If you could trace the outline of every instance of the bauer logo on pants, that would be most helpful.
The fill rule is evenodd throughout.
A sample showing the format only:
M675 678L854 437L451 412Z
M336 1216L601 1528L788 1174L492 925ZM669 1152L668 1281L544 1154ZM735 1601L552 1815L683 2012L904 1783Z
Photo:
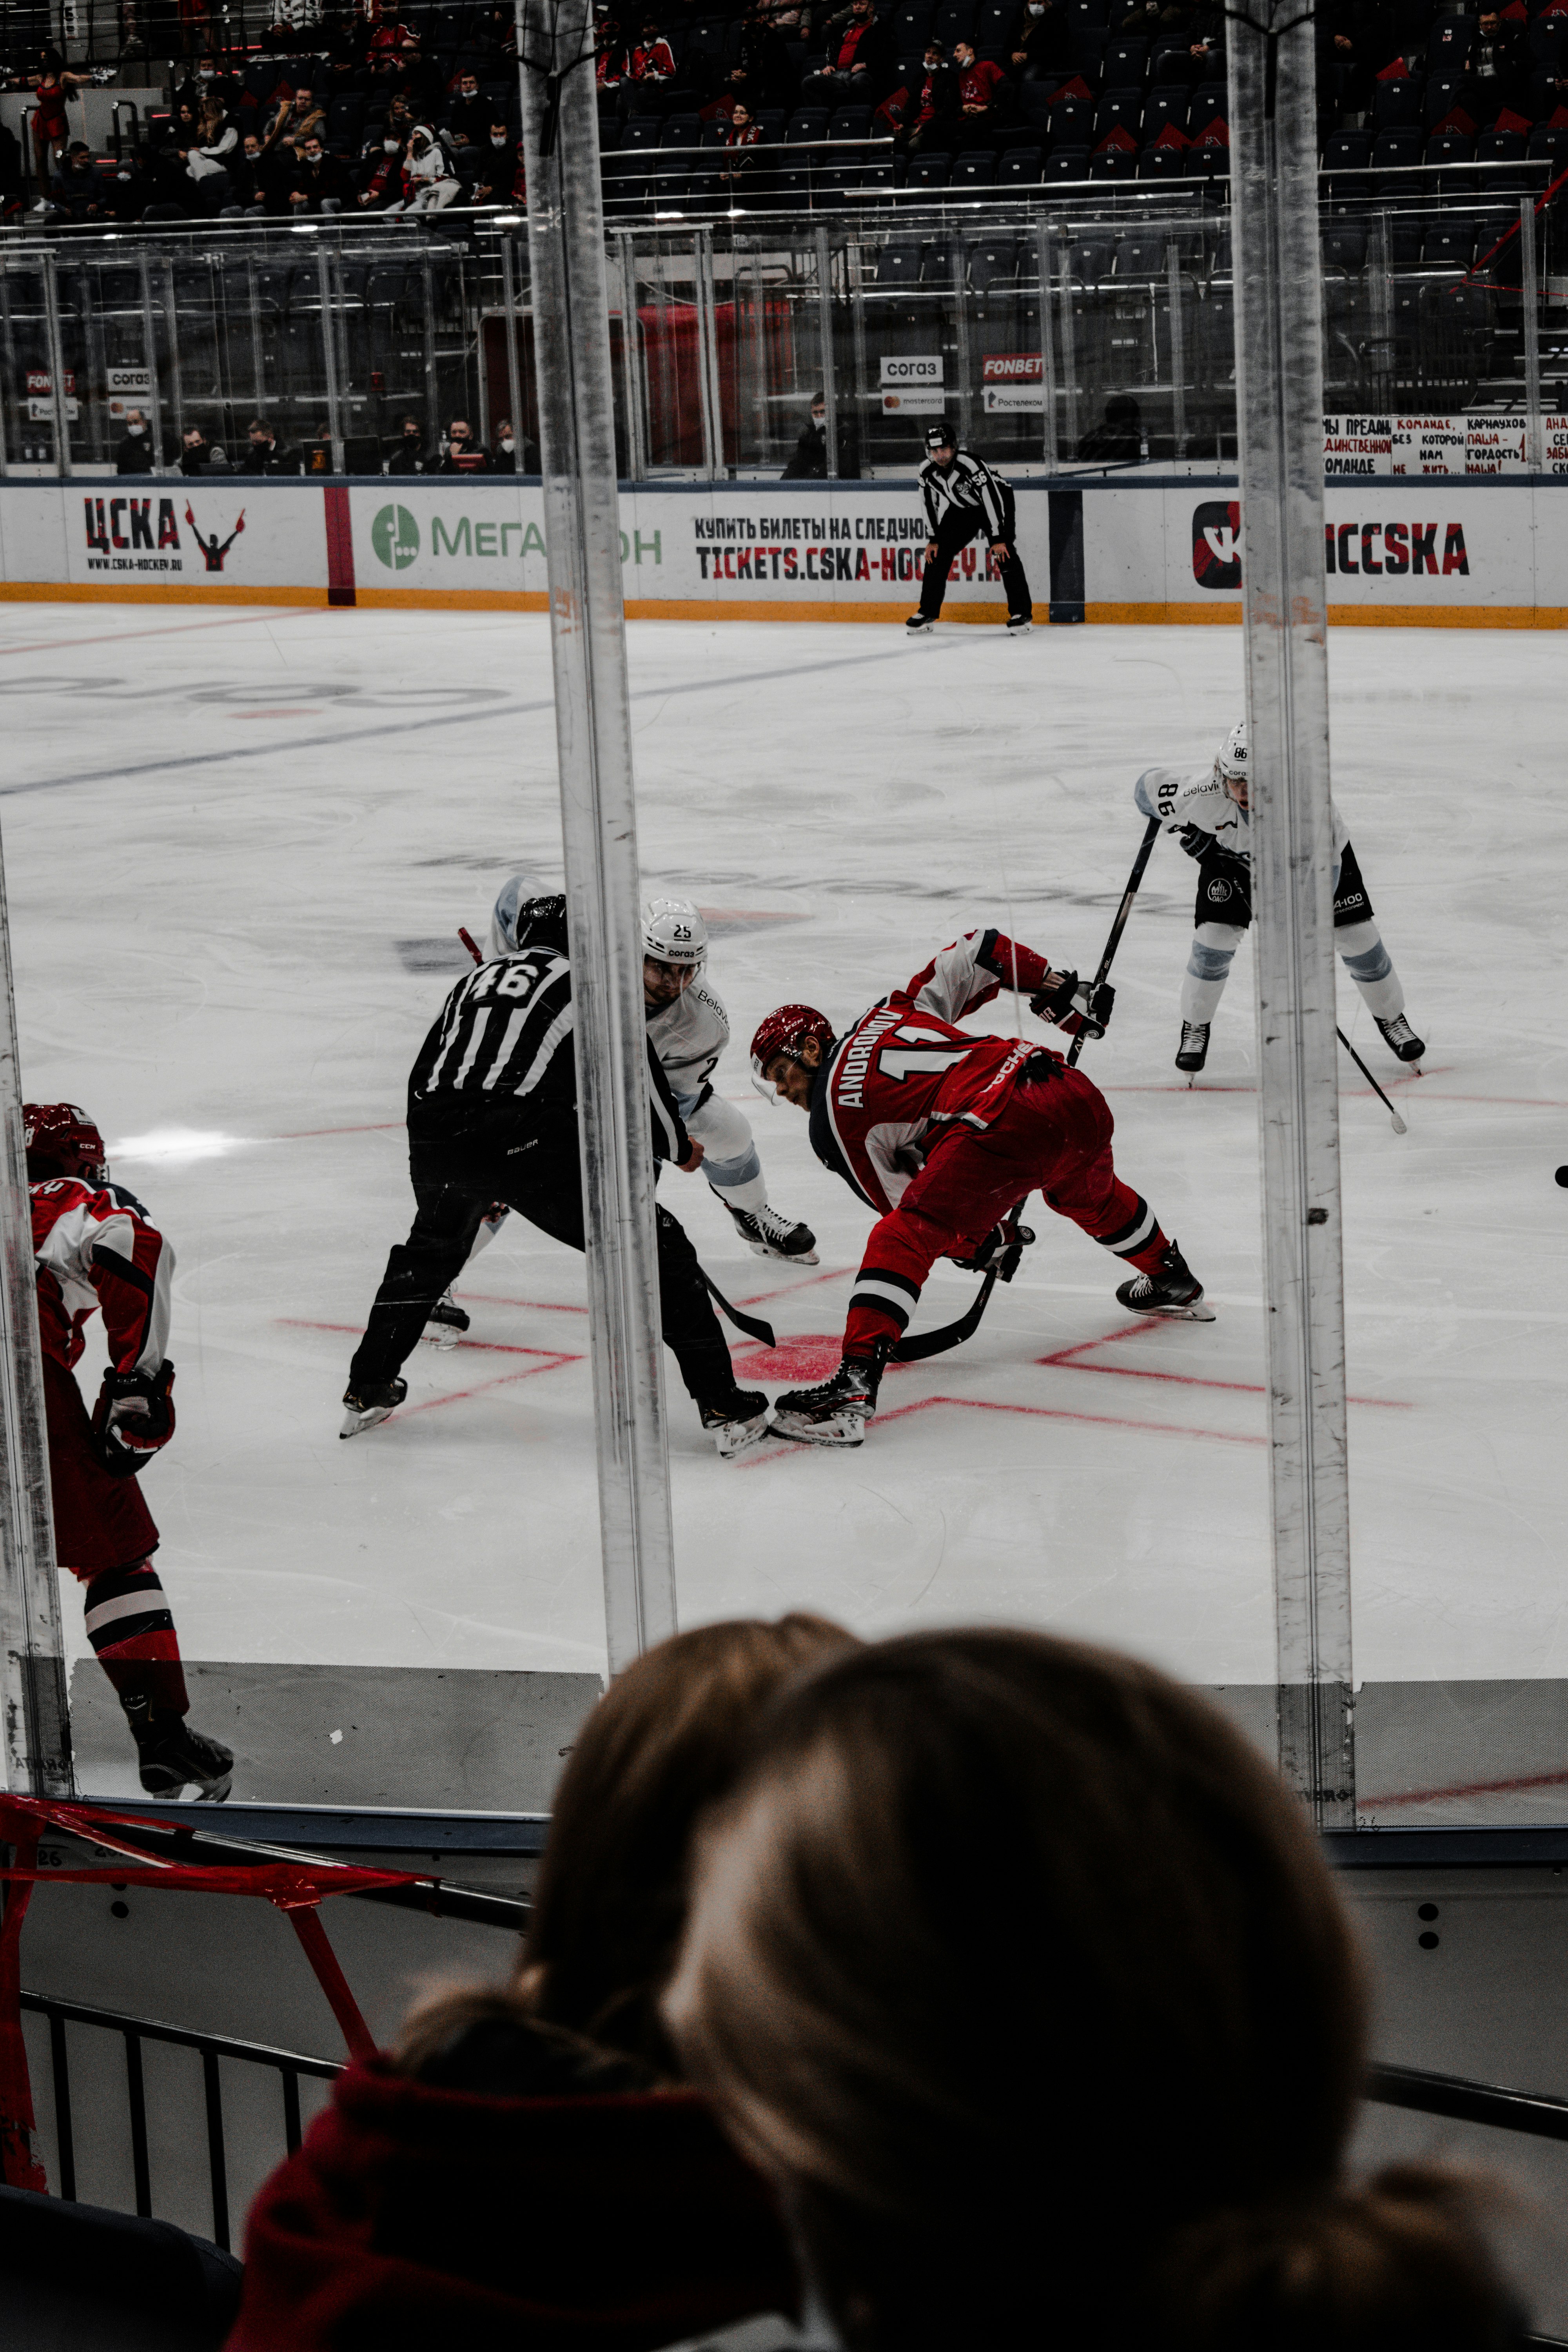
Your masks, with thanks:
M1195 507L1193 518L1193 572L1197 583L1209 591L1234 591L1242 585L1239 501L1208 501Z

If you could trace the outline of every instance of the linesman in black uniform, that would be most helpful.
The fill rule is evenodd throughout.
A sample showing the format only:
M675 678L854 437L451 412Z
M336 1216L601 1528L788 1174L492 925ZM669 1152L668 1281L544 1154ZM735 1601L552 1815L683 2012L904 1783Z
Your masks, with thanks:
M467 1263L479 1223L496 1202L504 1202L536 1226L580 1251L584 1247L572 989L564 898L539 898L518 910L518 948L482 965L454 988L421 1049L409 1080L407 1129L416 1215L407 1241L393 1249L361 1343L352 1360L342 1437L351 1437L384 1421L408 1392L399 1370L418 1341L436 1304ZM656 1208L662 1332L721 1454L728 1456L761 1437L767 1426L767 1398L740 1390L691 1242L672 1213ZM665 1074L650 1045L647 1052L648 1097L655 1156L689 1171L700 1163L703 1148L687 1136Z
M1026 633L1032 625L1032 593L1016 546L1016 499L1011 486L975 455L958 446L954 429L945 420L927 429L927 457L919 473L929 528L920 607L906 622L911 635L929 630L941 614L951 564L963 548L981 531L999 562L1008 614L1006 626L1009 633Z

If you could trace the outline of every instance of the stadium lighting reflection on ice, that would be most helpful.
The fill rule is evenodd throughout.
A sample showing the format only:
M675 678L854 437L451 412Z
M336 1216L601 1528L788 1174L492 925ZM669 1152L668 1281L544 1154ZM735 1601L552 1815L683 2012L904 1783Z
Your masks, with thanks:
M178 1165L221 1157L239 1149L249 1139L216 1132L171 1127L108 1143L110 1164L118 1160L154 1161L166 1165Z

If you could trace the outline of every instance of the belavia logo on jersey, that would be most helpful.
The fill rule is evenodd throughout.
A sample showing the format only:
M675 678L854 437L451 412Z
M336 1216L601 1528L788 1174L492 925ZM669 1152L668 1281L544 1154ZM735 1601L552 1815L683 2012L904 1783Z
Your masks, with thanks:
M179 572L184 569L179 530L173 498L85 498L84 520L89 570Z
M1193 519L1193 570L1197 584L1213 591L1235 591L1242 583L1239 501L1208 501L1195 507Z

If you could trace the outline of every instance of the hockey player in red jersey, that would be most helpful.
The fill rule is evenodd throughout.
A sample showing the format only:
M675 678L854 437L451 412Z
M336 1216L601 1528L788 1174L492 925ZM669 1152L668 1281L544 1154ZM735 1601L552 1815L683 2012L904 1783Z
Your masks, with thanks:
M994 998L1005 983L1028 994L1031 1010L1068 1031L1103 1034L1114 998L1108 985L1093 990L992 929L965 934L837 1038L825 1016L807 1005L781 1006L760 1024L751 1046L754 1084L809 1112L812 1150L878 1213L849 1306L840 1367L830 1381L778 1398L772 1433L817 1444L860 1444L889 1355L910 1321L932 1264L943 1254L968 1266L985 1266L1017 1240L1014 1213L1032 1191L1138 1271L1115 1294L1133 1312L1212 1321L1201 1286L1147 1203L1116 1175L1111 1154L1112 1116L1098 1087L1058 1053L1015 1037L971 1033L954 1024Z
M173 1253L132 1194L109 1181L102 1135L82 1111L70 1104L23 1106L57 1559L83 1582L87 1633L128 1718L138 1751L142 1786L151 1795L174 1798L190 1781L206 1800L227 1796L234 1759L229 1749L187 1725L188 1700L173 1619L151 1557L160 1538L135 1477L174 1432L174 1365L166 1359ZM83 1325L101 1308L111 1356L90 1421L73 1372L85 1349Z

